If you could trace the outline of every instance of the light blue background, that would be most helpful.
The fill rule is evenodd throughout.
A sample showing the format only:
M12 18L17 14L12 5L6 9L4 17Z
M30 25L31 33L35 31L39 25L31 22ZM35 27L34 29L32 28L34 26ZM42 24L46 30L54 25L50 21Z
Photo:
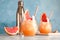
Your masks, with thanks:
M58 29L59 32L60 30L60 0L24 0L24 6L25 10L28 9L30 13L31 17L33 15L36 8L36 5L40 6L39 7L39 9L36 16L37 23L39 24L40 20L40 17L43 12L46 12L48 17L49 17L50 14L53 9L54 14L53 12L53 15L50 20L52 25L52 30L55 31L53 30ZM18 4L17 6L18 2L18 0L0 0L0 34L5 34L4 27L4 26L8 25L7 26L11 27L16 25L16 13Z

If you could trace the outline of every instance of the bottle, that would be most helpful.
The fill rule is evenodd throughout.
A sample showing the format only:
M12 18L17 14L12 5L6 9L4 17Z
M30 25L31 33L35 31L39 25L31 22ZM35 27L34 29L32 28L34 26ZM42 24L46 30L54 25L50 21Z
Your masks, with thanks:
M21 27L22 19L23 21L22 16L22 15L24 12L23 2L24 1L20 0L18 2L18 7L16 15L16 26L17 26L19 30L18 29L18 34L20 34Z

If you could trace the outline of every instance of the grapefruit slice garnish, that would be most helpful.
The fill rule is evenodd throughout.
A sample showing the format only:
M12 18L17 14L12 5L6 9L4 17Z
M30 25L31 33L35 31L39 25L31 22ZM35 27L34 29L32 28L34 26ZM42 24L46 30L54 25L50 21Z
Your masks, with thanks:
M26 10L24 15L26 16L24 16L26 20L32 20L32 19L30 15L28 10Z
M16 35L18 32L18 27L4 27L5 32L10 35Z
M42 16L42 18L41 18L43 22L47 22L47 17L46 13L43 13Z

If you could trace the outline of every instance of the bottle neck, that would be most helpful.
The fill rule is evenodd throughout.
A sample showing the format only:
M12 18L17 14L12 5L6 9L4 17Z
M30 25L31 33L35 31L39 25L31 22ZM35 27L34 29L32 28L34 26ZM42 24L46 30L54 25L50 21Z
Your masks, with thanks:
M23 6L23 2L21 1L19 1L18 4L18 12L21 16L22 14Z

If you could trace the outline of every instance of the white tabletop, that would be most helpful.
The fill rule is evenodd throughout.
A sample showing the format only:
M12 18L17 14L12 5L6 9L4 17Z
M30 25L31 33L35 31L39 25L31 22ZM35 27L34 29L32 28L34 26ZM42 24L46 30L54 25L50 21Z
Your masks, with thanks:
M26 36L25 37L23 36L17 35L13 36L5 35L0 34L0 40L59 40L60 38L60 34L56 35L52 34L51 36L51 34L47 35L38 35L31 37L33 36L28 36L30 37Z

